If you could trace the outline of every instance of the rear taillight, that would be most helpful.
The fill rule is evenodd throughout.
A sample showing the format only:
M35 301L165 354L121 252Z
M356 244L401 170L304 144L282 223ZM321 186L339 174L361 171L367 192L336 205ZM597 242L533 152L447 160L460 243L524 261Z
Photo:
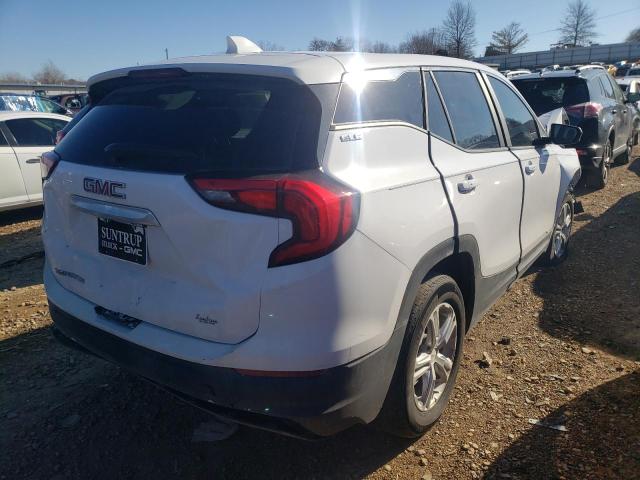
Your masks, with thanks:
M53 172L59 162L60 158L54 151L50 151L42 154L40 159L41 173L42 179L44 180L48 179Z
M576 153L580 156L588 155L587 154L588 152L584 149L576 148Z
M66 134L67 133L63 130L58 130L56 133L55 144L57 145L63 139Z
M574 105L564 108L569 116L584 118L597 118L599 114L603 107L600 103L592 102L583 103Z
M359 194L318 171L311 171L300 174L272 177L233 179L191 178L191 183L198 193L209 203L220 208L287 219L291 220L293 229L291 238L278 246L270 255L268 267L276 267L300 262L320 257L334 250L348 239L356 227L359 210Z

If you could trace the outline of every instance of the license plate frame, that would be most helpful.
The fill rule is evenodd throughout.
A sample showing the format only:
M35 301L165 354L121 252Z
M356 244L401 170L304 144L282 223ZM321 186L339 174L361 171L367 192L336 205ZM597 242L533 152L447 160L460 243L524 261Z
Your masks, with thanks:
M104 218L97 218L98 233L98 253L129 262L138 264L143 266L147 265L147 245L146 230L144 225L126 223Z

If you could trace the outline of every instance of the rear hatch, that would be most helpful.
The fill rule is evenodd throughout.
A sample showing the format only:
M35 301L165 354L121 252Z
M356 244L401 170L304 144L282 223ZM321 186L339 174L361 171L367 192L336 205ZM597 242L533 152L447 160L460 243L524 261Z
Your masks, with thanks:
M179 69L135 71L127 76L104 81L91 87L92 108L55 149L61 160L44 186L46 210L43 229L47 259L57 279L64 287L90 301L110 317L137 319L192 336L227 343L236 343L253 334L258 328L261 286L273 251L292 234L275 215L258 215L212 206L218 202L234 201L233 193L215 191L214 200L204 198L206 192L196 191L203 178L228 183L238 179L282 178L293 172L319 168L318 155L327 127L321 101L336 95L337 86L319 96L315 88L281 78L231 74L190 74Z

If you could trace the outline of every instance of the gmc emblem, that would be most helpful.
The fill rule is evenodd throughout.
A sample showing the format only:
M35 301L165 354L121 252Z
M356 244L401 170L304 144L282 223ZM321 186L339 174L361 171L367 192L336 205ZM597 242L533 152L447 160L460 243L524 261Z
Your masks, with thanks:
M107 180L103 180L86 177L83 182L84 191L91 193L123 199L126 199L126 194L120 191L126 188L126 184L124 183Z

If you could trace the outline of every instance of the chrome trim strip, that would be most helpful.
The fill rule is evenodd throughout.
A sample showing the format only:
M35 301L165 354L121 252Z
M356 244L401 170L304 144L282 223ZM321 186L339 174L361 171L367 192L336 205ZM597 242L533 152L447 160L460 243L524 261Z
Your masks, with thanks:
M158 221L151 211L141 208L126 206L105 202L84 197L77 195L71 195L71 204L77 209L97 217L109 219L126 223L131 223L150 226L160 226Z
M337 131L353 129L372 128L379 127L398 126L402 126L412 128L426 134L427 131L413 124L407 122L399 121L372 121L370 122L347 123L333 124L330 127L330 131Z

